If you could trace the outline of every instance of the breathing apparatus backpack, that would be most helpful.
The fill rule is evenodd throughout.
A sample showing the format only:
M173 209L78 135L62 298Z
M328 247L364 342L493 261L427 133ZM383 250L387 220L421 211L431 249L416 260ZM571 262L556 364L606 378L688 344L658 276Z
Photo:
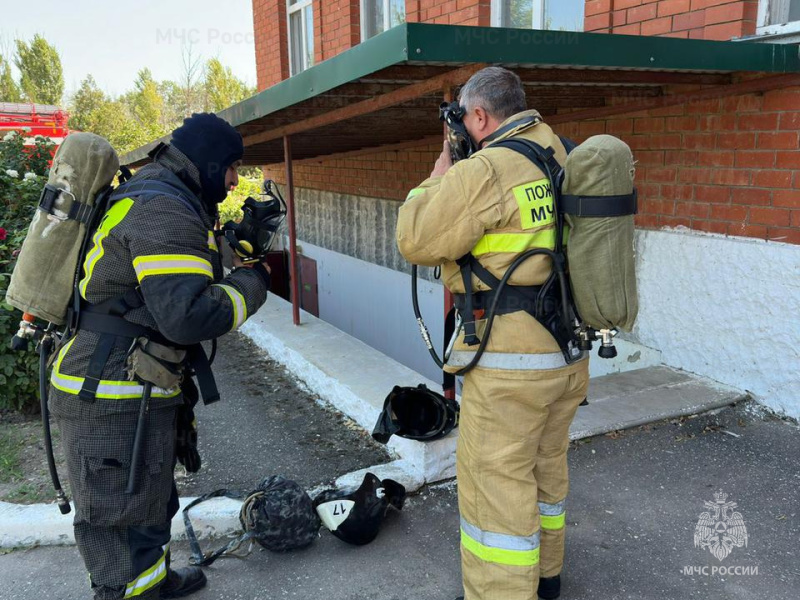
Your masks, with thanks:
M578 146L566 139L561 140L568 153L566 165L558 164L553 147L544 148L530 140L514 136L492 143L491 148L505 147L525 156L545 174L551 183L556 220L556 241L554 249L536 248L521 253L498 280L470 253L458 260L465 288L459 311L460 319L443 360L438 357L420 313L417 295L417 267L412 265L412 298L419 327L430 354L440 368L444 368L453 342L463 327L465 344L478 346L472 360L451 375L462 375L478 365L487 345L494 319L501 307L507 305L526 311L539 321L556 339L568 364L583 357L582 351L591 349L593 340L601 340L600 358L616 357L613 339L619 328L630 330L637 314L637 306L633 246L633 216L637 211L637 195L633 183L634 173L632 152L626 144L613 136L602 135L590 138ZM470 157L480 146L472 141L463 123L464 109L455 102L440 106L440 117L447 127L453 162ZM525 260L536 255L548 255L552 261L553 272L542 286L509 286L510 276ZM472 286L473 274L492 289L483 294L486 324L482 338L478 339L474 314L475 296ZM483 141L490 141L526 123L518 120L505 126ZM563 242L568 228L569 243Z

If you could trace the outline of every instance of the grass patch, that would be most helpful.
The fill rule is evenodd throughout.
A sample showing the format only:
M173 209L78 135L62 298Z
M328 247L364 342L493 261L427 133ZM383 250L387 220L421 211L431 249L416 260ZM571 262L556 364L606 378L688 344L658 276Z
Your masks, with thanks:
M0 429L0 483L9 483L20 479L24 476L21 470L21 459L20 455L22 446L22 441L17 433L10 426L5 426Z
M31 483L23 483L7 494L5 500L12 503L28 504L49 501L52 499L35 485Z

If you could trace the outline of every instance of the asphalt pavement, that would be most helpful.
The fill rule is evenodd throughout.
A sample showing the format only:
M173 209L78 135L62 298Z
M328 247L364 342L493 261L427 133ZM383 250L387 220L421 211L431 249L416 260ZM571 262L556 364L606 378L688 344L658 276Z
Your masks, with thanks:
M610 599L614 600L745 599L794 600L800 596L800 565L796 557L800 534L800 470L796 458L800 453L800 430L796 425L765 415L747 404L694 418L679 419L573 443L569 457L572 483L567 512L568 534L562 598L566 600ZM451 600L461 593L458 551L458 519L455 483L426 487L410 498L403 512L389 514L377 540L364 547L348 546L324 531L309 549L284 555L258 550L246 559L223 559L208 569L209 586L191 598L245 600L307 599L312 600ZM36 548L0 556L0 597L4 600L31 600L46 597L68 600L90 598L86 576L76 548ZM726 502L735 502L747 532L747 546L734 547L721 561L694 541L699 516L724 493ZM187 557L185 543L176 543L175 563L182 564ZM278 435L271 442L279 446L283 442ZM220 542L204 542L206 548Z
M208 405L199 405L195 411L198 424L199 449L203 462L201 472L187 475L179 466L176 475L181 496L200 495L219 488L249 491L267 476L278 474L296 481L306 488L333 482L339 476L366 467L390 461L385 449L351 421L329 407L301 384L281 365L271 360L246 336L234 332L219 339L219 346L214 365L221 401Z

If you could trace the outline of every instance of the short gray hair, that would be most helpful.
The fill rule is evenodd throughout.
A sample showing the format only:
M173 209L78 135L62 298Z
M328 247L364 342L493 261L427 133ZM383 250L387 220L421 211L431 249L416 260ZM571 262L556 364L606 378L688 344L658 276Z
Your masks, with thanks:
M461 89L459 95L459 103L467 112L477 107L483 107L490 116L502 121L526 109L526 96L520 78L516 73L501 67L491 66L483 69L474 74Z

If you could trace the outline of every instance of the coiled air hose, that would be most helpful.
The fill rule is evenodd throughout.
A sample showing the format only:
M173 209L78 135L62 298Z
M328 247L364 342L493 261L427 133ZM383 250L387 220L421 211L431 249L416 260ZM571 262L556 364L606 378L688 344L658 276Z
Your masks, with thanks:
M508 268L494 292L491 304L486 314L487 323L483 336L472 360L466 365L452 374L459 376L466 374L478 364L487 346L500 297L514 271L528 258L538 255L545 255L550 257L553 263L553 273L543 286L539 296L551 286L555 278L559 282L562 307L561 314L564 326L567 331L572 328L568 309L569 305L568 287L563 256L553 251L542 248L535 248L527 251L519 255ZM432 358L439 368L443 369L447 365L438 355L433 344L428 330L421 313L418 296L418 265L412 265L412 298L413 310L423 339Z

